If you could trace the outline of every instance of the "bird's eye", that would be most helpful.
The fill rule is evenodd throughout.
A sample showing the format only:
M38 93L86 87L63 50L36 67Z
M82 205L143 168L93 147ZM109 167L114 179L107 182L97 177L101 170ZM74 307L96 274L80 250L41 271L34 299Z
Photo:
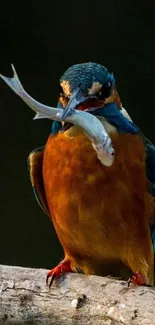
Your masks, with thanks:
M108 83L103 84L102 88L100 90L97 95L99 99L103 99L108 98L111 94L111 92L112 86L110 82L106 82Z

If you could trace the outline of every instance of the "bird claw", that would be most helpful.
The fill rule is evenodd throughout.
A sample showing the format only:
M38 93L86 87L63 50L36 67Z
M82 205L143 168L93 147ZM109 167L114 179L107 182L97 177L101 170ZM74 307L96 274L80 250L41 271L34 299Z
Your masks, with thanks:
M55 278L56 279L60 278L63 274L67 273L72 272L71 265L70 266L70 261L66 260L68 261L63 261L58 265L50 271L49 272L47 275L46 279L46 283L49 287L49 289L52 285ZM50 281L51 282L47 281L50 279L49 278L51 278Z
M144 277L138 272L137 272L133 273L133 274L129 279L127 282L128 282L128 288L132 282L135 286L138 285L145 285L146 283Z

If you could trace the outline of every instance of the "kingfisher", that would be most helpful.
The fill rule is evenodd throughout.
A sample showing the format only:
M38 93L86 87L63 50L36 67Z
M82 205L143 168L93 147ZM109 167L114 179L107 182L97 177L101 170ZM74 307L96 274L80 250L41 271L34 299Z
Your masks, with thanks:
M28 160L31 181L34 193L38 202L47 215L51 218L60 242L64 250L64 259L47 274L47 283L51 286L54 279L68 272L78 272L103 276L110 275L127 279L136 284L154 285L154 232L154 207L153 186L155 182L153 160L155 156L154 146L145 138L139 128L135 125L127 112L123 107L116 86L114 75L103 66L92 62L72 65L60 78L60 93L57 108L46 106L33 99L24 89L13 66L14 76L10 78L1 75L2 79L36 112L36 118L49 118L54 120L46 145L30 153Z

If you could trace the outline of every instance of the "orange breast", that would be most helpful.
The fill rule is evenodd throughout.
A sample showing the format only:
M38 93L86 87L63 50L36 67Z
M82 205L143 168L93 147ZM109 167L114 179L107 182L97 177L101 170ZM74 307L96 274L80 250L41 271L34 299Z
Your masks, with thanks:
M139 136L126 134L116 134L111 135L116 154L115 163L110 167L103 166L97 158L96 154L88 138L83 134L71 138L67 137L62 132L57 135L49 137L44 153L43 168L43 175L46 195L53 222L58 236L66 254L67 254L73 259L80 261L88 259L102 261L104 260L117 259L123 260L128 259L129 250L138 242L138 249L143 251L144 255L152 254L152 247L149 230L149 222L153 214L153 204L152 199L147 191L147 182L145 174L145 153L143 144ZM141 244L147 239L148 245ZM89 273L98 272L89 270ZM126 264L131 264L128 260Z

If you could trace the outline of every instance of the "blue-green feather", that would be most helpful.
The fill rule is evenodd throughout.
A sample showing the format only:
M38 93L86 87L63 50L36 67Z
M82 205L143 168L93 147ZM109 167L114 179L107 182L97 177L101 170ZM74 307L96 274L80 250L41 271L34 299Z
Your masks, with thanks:
M61 122L57 121L53 121L52 124L51 128L51 132L54 136L55 135L61 130L62 126ZM60 101L58 101L57 108L62 108L63 110L63 107Z
M100 108L96 109L93 111L92 112L93 115L96 115L104 117L110 124L114 125L119 133L125 133L138 134L139 132L139 130L137 126L136 126L123 115L119 110L116 104L117 103L110 102L112 103L109 103Z
M69 83L70 87L70 92L72 93L73 91L79 87L81 88L82 92L87 94L89 89L92 87L93 83L97 82L103 85L108 82L110 82L112 86L113 85L115 84L115 80L113 74L108 72L107 68L99 64L92 62L87 62L89 63L76 64L68 68L62 76L60 80L60 83L64 82L62 81L66 81Z
M59 132L62 127L61 122L57 121L53 121L51 129L51 133L54 135L55 135Z

